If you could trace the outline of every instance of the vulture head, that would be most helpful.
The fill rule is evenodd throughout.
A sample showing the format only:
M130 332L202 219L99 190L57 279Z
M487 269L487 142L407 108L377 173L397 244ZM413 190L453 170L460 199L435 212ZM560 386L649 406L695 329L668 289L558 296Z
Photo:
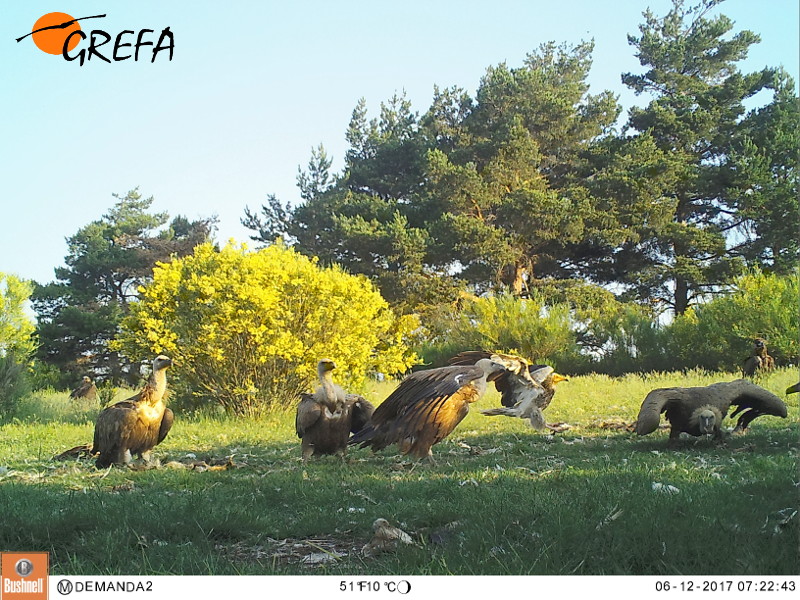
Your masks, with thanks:
M332 371L337 367L335 363L332 359L324 358L319 361L317 367L319 376L320 375L321 377L324 373Z
M164 355L158 355L153 361L153 370L154 372L162 370L167 368L173 365L173 361L168 356Z
M701 434L714 434L720 427L722 420L722 416L719 410L715 407L708 406L698 410L696 417L697 428Z

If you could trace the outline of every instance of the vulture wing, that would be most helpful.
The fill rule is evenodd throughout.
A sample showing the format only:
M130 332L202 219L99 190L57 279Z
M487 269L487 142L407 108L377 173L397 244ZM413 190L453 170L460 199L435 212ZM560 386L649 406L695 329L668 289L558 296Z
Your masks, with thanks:
M172 410L168 408L165 408L159 428L159 430L156 445L160 444L166 437L171 429L174 421L174 414Z
M346 394L346 405L350 408L351 416L350 433L357 433L366 426L375 410L374 405L361 396L354 394Z
M403 451L426 456L431 446L445 438L467 414L469 403L477 399L478 391L469 384L484 377L484 371L478 366L452 366L416 372L407 377L374 412L368 425L349 440L351 444L371 445L376 451L394 443L400 443Z
M313 395L305 393L301 395L301 400L297 407L296 418L296 432L298 437L302 439L306 432L316 424L322 416L323 410L319 403L315 399Z
M762 365L762 359L757 356L750 356L745 359L743 366L743 375L747 377L753 377L758 370Z
M786 405L779 397L765 389L745 379L741 379L731 383L732 387L732 396L729 404L737 407L731 415L731 419L741 413L735 429L742 432L752 420L762 415L769 415L786 418L788 413Z
M99 467L105 467L113 463L121 463L123 456L128 448L129 439L133 436L138 422L137 407L135 403L127 401L121 401L101 411L96 421L92 454L100 453L97 463Z

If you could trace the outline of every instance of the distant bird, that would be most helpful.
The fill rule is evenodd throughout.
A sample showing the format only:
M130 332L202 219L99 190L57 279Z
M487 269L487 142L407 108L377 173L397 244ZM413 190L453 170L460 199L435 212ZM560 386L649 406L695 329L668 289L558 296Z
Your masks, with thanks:
M788 394L796 393L800 392L800 382L797 383L787 388L785 392L788 396Z
M362 447L370 446L376 451L397 443L402 453L432 460L431 448L449 435L468 413L470 403L477 401L485 391L487 379L491 381L515 366L499 357L483 358L472 366L452 366L414 372L403 380L400 384L375 410L367 425L350 439L349 444L358 444Z
M482 351L469 351L461 353L450 360L450 364L473 364L481 358L500 356L520 364L520 369L510 370L495 380L495 386L501 394L501 408L481 410L482 414L489 416L504 416L527 419L532 427L538 431L548 430L559 431L558 427L547 424L543 412L550 404L555 393L555 384L569 379L554 372L553 368L546 365L529 365L523 358Z
M665 413L671 427L669 444L676 442L682 431L694 436L709 435L718 440L722 435L721 424L731 406L737 407L731 415L731 419L741 413L734 432L744 433L750 422L761 415L769 415L787 418L787 408L781 399L767 390L743 378L730 382L722 382L703 387L675 388L662 388L651 391L644 399L634 428L638 435L647 435L658 428L661 413Z
M81 384L70 392L70 399L86 399L92 401L96 400L97 396L97 390L96 386L90 377L86 376L83 376Z
M305 461L312 456L327 454L345 455L349 434L359 432L366 424L375 409L371 403L359 395L347 394L338 386L333 383L331 371L335 369L335 363L329 359L323 359L318 362L317 371L320 383L314 394L303 393L296 414L296 432L301 441L302 460Z
M96 421L92 454L99 454L96 463L99 468L105 468L112 464L130 464L133 453L149 463L152 449L166 437L172 426L174 417L173 412L165 406L163 400L167 383L165 370L173 364L171 359L163 355L159 355L154 359L152 373L143 389L133 397L110 406L101 411Z
M396 550L400 544L412 545L413 541L410 535L401 529L393 526L385 518L378 518L373 523L373 537L367 544L362 547L362 552L365 556L370 557L386 552L392 552Z
M772 370L775 366L775 361L768 353L765 340L761 338L754 338L754 346L750 356L745 359L743 365L743 375L746 377L752 377L758 372Z

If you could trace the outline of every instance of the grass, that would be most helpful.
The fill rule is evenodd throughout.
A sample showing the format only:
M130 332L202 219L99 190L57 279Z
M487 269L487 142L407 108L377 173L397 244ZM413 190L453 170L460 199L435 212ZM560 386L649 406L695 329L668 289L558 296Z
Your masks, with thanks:
M616 425L633 421L643 398L650 389L674 385L706 385L732 376L694 372L611 378L600 376L576 377L561 385L547 413L549 422L567 421L573 428L554 437L537 434L520 420L484 417L474 409L447 440L434 447L435 465L406 461L391 448L375 456L368 450L351 450L346 463L333 456L301 464L292 411L252 420L178 416L170 436L155 450L165 467L141 472L118 468L97 471L89 460L52 461L53 454L91 440L95 407L74 406L52 391L26 399L24 416L0 427L0 550L50 551L53 573L76 574L740 574L798 574L798 396L788 397L789 419L761 417L746 436L729 438L723 446L693 438L668 451L666 430L639 439ZM370 539L372 522L382 516L411 534L416 544L370 559L359 550ZM796 372L780 369L758 383L779 394L798 378ZM236 468L170 468L168 461L220 463L230 456ZM367 394L376 403L394 387L382 382ZM476 408L498 405L497 394L490 391ZM653 484L675 487L676 493L653 490Z

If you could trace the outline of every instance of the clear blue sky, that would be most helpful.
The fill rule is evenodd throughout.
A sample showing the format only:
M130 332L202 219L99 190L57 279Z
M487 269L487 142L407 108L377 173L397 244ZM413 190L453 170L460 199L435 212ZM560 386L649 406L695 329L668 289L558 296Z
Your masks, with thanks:
M67 252L65 238L106 212L114 203L113 193L123 194L137 185L145 196L155 196L154 210L190 217L219 216L218 240L246 240L248 233L239 223L246 205L257 209L270 192L291 203L299 200L295 182L298 166L307 164L311 149L323 142L339 171L346 148L344 133L357 100L364 96L372 117L394 92L405 90L416 112L428 108L434 86L460 85L473 94L486 67L505 61L514 68L542 43L595 40L594 65L590 79L593 94L607 88L618 94L625 107L644 103L620 84L620 73L642 71L625 36L637 33L645 7L662 16L671 4L668 0L593 0L313 1L287 2L229 0L225 2L142 0L117 2L5 0L0 7L0 106L3 117L0 156L1 207L0 271L43 282L52 281ZM82 67L38 50L30 38L17 43L39 17L54 10L80 17L106 13L106 18L83 22L83 30L102 29L114 35L123 30L171 28L176 38L174 60L87 63ZM725 13L735 21L735 30L750 29L763 37L741 68L746 72L781 64L798 80L798 0L727 0L711 14Z

